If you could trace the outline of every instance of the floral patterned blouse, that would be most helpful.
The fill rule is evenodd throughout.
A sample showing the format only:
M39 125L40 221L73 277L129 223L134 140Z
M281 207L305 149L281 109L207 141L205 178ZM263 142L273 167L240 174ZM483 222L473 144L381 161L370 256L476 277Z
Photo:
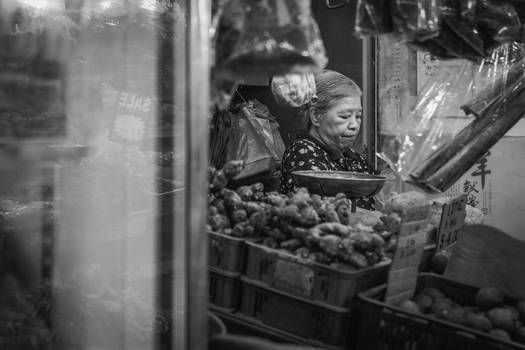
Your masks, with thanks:
M280 192L285 193L293 191L296 186L291 175L291 171L306 170L319 170L348 171L362 173L373 173L362 155L352 150L344 152L344 155L338 152L331 152L320 142L311 136L307 134L295 140L286 150L283 156L280 183ZM374 198L364 198L357 201L357 205L362 208L370 210L374 210Z

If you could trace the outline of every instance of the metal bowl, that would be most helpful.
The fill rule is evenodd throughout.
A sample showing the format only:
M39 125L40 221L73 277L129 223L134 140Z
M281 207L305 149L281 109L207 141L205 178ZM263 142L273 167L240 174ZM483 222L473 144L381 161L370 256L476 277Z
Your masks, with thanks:
M326 171L309 170L305 171L293 171L292 176L296 184L300 187L306 187L312 193L324 196L334 196L339 193L343 193L352 198L359 198L372 196L379 192L383 186L386 178L381 176L343 171Z

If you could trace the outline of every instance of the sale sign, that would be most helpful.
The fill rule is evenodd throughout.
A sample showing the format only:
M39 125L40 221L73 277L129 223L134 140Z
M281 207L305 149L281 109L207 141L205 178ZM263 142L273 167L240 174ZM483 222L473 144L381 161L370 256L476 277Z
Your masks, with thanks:
M153 122L155 117L154 102L153 98L136 93L127 91L120 91L117 98L117 103L115 111L115 115L111 126L110 139L127 144L141 144L145 138L148 127Z

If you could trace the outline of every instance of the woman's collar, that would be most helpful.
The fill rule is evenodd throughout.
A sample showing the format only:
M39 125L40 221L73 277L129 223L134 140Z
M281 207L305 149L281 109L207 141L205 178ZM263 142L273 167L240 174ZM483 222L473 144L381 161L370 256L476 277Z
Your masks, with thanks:
M326 145L322 140L317 137L314 136L309 132L306 133L306 138L313 142L327 152L330 158L334 160L338 160L339 159L343 156L342 152Z

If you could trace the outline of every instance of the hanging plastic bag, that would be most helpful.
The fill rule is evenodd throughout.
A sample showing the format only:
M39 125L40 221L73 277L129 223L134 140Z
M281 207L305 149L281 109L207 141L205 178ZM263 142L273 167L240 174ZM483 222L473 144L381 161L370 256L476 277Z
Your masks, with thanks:
M315 79L313 74L290 74L286 75L272 77L271 87L272 93L276 101L281 105L292 107L300 107L305 105L310 102L316 93Z
M440 9L438 0L392 0L390 3L393 26L394 31L399 33L409 39L425 40L438 35L440 30Z
M219 68L223 73L231 77L240 79L252 77L271 76L292 73L301 73L314 72L324 67L327 62L324 46L322 42L317 24L311 15L310 1L300 0L269 0L265 1L249 0L243 2L232 0L229 5L237 10L225 12L224 18L233 12L236 16L230 20L233 28L230 32L230 38L235 39L235 34L239 35L232 50L230 55L223 55L224 61Z
M461 0L463 1L459 1L460 15L461 18L467 23L472 26L475 24L476 14L476 8L478 0Z
M525 111L525 83L523 61L512 67L508 64L500 64L501 60L496 60L498 64L497 71L498 80L491 81L485 80L486 87L493 90L479 92L481 99L477 96L470 102L468 97L477 79L472 79L472 70L466 62L450 75L450 66L424 88L416 107L406 119L402 121L394 133L398 141L396 147L388 147L382 150L381 156L392 164L394 169L407 181L429 192L443 192L459 179L481 157L519 120ZM466 117L456 110L462 104L465 111L467 106L477 113L477 117ZM453 114L443 112L443 106L452 107ZM500 50L495 54L503 56L507 50ZM480 103L485 100L489 101L486 106Z
M436 69L437 74L433 79L429 79L419 95L418 100L413 110L397 125L395 129L389 132L393 136L391 140L383 146L380 157L386 161L394 171L400 175L405 181L409 179L408 174L413 166L425 160L438 146L443 144L451 138L451 134L465 125L466 121L456 117L464 114L459 108L460 102L467 102L471 97L468 93L472 75L472 64L467 61L456 61L456 65L445 65L442 61Z
M256 101L252 101L238 105L238 112L231 115L231 129L226 150L226 161L233 160L241 160L245 161L245 167L237 177L237 180L249 177L255 175L269 174L273 173L277 170L282 158L284 151L284 144L277 130L278 125L274 119L269 115L267 107Z
M503 45L492 53L490 57L482 61L477 70L473 79L471 88L475 97L460 107L467 113L478 117L500 97L505 85L511 85L521 77L522 73L519 63L525 58L525 47L521 44L513 43Z
M439 15L441 19L441 27L437 36L434 36L426 40L412 39L410 45L429 52L433 55L441 59L460 58L464 58L475 61L486 56L484 41L476 27L476 19L472 17L476 14L476 4L472 2L463 3L453 0L442 0L439 9Z
M389 33L393 32L393 26L391 14L390 1L386 0L358 0L356 11L355 25L354 30L354 35L360 38L371 35L377 35Z
M476 16L477 27L481 34L487 48L491 49L497 47L500 43L511 42L519 39L519 35L521 30L521 22L517 12L513 4L507 1L487 0L478 0Z

